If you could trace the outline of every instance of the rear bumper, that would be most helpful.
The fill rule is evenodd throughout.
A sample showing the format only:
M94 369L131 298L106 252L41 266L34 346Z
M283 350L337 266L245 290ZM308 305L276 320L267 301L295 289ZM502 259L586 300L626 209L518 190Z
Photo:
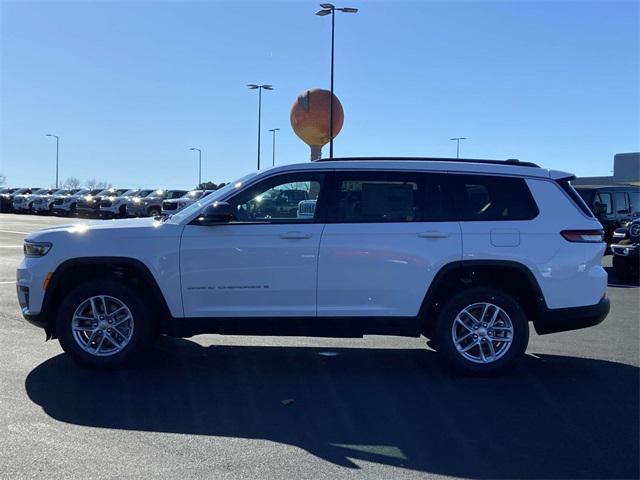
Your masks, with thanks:
M640 244L612 244L610 247L613 255L623 257L633 257L637 258L640 254Z
M536 332L540 335L560 332L580 329L598 325L605 319L609 312L610 308L610 301L605 295L598 304L590 306L555 309L545 309L540 316L540 317L533 321Z

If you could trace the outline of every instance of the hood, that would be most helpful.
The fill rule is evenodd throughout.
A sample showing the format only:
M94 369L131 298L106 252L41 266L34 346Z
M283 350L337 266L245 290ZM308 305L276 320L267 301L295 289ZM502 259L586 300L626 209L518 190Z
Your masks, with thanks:
M144 234L144 230L156 230L164 224L149 217L139 218L111 220L102 220L60 225L46 228L34 231L25 238L30 241L55 241L55 239L65 235L83 236L90 237L104 233L115 233L119 238L129 236L129 234L138 236Z

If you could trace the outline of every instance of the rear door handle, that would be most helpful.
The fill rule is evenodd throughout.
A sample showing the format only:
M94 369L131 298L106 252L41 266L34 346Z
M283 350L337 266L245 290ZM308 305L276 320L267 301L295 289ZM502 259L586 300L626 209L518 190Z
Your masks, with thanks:
M450 232L436 231L427 231L419 233L418 232L418 236L422 238L446 238L450 236Z
M292 232L287 232L280 235L281 240L282 239L308 239L312 237L312 235L311 234L297 231L290 231Z

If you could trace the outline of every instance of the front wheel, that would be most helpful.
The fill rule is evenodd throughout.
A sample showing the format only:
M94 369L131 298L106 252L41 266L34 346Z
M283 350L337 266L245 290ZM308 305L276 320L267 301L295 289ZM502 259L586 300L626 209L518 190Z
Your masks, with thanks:
M513 365L525 352L529 337L529 328L526 315L516 300L511 296L493 288L473 288L457 294L444 304L437 321L435 335L438 352L442 354L447 363L460 373L472 376L492 375L503 371Z
M56 323L56 329L59 340L64 351L78 364L93 368L109 368L121 366L131 362L148 348L154 336L151 311L134 290L112 280L95 280L76 288L65 297L59 310Z

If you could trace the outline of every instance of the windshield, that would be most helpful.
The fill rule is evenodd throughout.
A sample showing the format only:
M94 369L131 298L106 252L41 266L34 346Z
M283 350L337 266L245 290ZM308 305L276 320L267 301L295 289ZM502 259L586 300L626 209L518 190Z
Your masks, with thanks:
M159 190L153 190L147 195L145 196L150 197L160 197L164 196L166 191L161 189L157 189Z
M188 192L181 197L179 198L193 199L197 199L201 197L203 193L203 191L201 190L193 190L189 192Z
M120 195L123 196L131 196L135 195L138 191L139 190L127 190Z
M169 221L172 223L179 223L190 217L202 209L206 205L208 205L224 197L229 193L240 188L244 185L252 178L258 175L254 172L247 175L235 181L230 183L208 195L177 213L171 216Z
M141 190L133 196L136 197L144 197L148 195L155 190L151 189L144 189L146 190Z
M51 191L48 189L40 189L32 193L36 195L41 195L49 193Z

